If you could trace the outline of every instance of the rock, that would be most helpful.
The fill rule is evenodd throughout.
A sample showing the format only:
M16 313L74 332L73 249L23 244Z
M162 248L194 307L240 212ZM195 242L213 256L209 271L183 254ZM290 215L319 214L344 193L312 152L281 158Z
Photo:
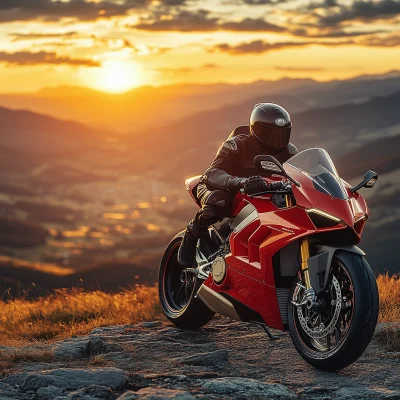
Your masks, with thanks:
M0 399L3 400L23 400L28 398L28 397L19 392L17 388L13 386L3 382L0 382Z
M48 363L40 363L30 364L27 362L21 364L21 369L22 367L23 372L31 372L41 370L46 370L53 369L59 367L59 365L50 362Z
M22 391L34 390L51 385L66 390L74 390L87 387L92 385L105 386L110 388L113 390L118 390L123 388L127 382L127 378L123 371L123 370L115 368L99 368L77 369L71 369L64 368L53 370L29 373L26 377L22 385Z
M127 329L134 328L134 325L121 325L119 326L100 327L92 330L89 334L90 335L97 335L106 334L104 335L113 334L123 334Z
M103 355L105 356L103 356L105 360L110 361L117 363L124 363L131 362L132 360L132 356L130 353L122 352L111 352L109 353Z
M36 394L40 400L51 400L58 396L62 395L64 391L61 388L51 385L44 387L40 387L36 392Z
M227 350L223 349L211 352L194 354L186 357L181 357L176 359L179 363L185 364L201 366L218 366L222 363L224 363L228 361L229 354Z
M3 381L0 382L12 385L22 385L24 381L28 374L28 372L22 372L12 375L11 375L1 380Z
M166 400L170 399L175 400L195 400L195 397L188 392L184 391L159 388L152 388L148 387L140 390L137 392L128 391L121 395L117 400L133 400L137 399L144 400Z
M68 394L68 399L75 400L95 400L97 399L108 400L113 398L113 394L111 389L109 387L93 385L91 386L74 391Z
M206 381L202 385L204 390L209 393L224 395L246 395L249 400L255 396L259 399L261 398L270 399L294 399L298 396L285 386L280 384L271 383L267 383L257 380L245 378L228 377L226 378L218 378Z
M364 399L376 399L399 400L400 398L400 391L392 391L388 389L378 388L368 388L357 386L353 387L343 387L338 390L334 392L333 397L338 400L343 400Z
M162 326L162 322L160 321L154 321L150 322L144 322L139 325L145 328L153 328L157 327Z
M104 342L99 338L90 338L87 337L83 338L79 338L67 339L55 346L54 350L54 354L57 359L78 359L84 357L88 357L92 355L101 354L104 350Z

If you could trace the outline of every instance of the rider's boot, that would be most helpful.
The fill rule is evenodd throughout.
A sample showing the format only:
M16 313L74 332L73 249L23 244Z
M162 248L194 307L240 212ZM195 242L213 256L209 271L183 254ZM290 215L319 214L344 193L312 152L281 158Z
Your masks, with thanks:
M186 268L192 267L194 260L195 262L196 250L197 242L201 235L204 233L202 229L198 227L198 225L194 219L188 225L185 231L184 236L178 251L178 262Z

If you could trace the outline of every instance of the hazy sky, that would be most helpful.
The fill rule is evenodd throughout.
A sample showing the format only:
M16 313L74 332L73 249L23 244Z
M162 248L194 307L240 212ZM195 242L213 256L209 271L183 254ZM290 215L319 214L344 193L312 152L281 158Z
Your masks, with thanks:
M400 68L400 0L310 0L58 0L0 0L0 92L31 91L43 87L63 84L92 87L101 90L122 91L138 85L189 82L209 83L219 81L236 82L253 81L259 79L276 79L284 76L297 77L310 77L320 80L351 77L362 74L377 74Z

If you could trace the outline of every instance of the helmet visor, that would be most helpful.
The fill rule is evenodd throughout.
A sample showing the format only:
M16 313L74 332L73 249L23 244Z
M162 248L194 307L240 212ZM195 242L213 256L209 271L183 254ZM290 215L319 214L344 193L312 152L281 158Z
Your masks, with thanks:
M291 134L291 126L282 128L266 126L261 123L257 124L256 122L257 127L253 132L257 139L263 143L267 147L273 149L277 151L281 151L285 150L289 143Z

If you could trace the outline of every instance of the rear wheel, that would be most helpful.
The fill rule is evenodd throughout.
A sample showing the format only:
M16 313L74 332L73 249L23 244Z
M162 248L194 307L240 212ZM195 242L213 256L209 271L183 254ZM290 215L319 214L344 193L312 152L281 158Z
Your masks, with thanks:
M215 313L210 310L202 301L200 298L196 298L195 295L203 282L203 280L199 279L195 273L187 272L179 263L177 259L177 253L183 237L183 233L178 235L171 241L166 250L162 259L159 271L158 285L160 302L164 312L168 319L179 328L195 330L203 326L211 320Z
M318 296L319 308L309 309L306 304L298 307L289 303L289 327L292 340L296 349L305 361L319 369L331 371L339 370L348 366L354 362L363 354L371 339L377 323L379 305L378 292L375 278L371 269L363 256L346 252L339 252L332 262L327 285ZM296 302L301 298L305 288L300 279L293 286L290 298Z

